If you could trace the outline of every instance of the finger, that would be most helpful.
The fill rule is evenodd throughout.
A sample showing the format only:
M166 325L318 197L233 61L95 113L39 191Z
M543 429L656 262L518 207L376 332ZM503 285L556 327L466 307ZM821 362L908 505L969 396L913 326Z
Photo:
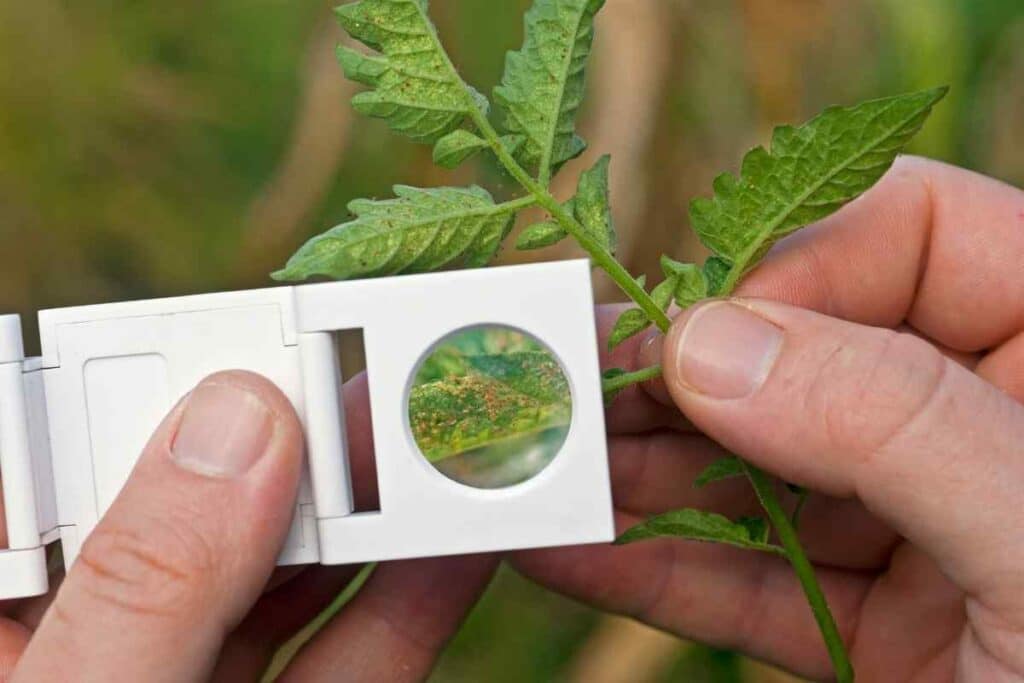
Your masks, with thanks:
M693 482L708 464L727 454L722 448L704 437L667 431L641 436L617 436L610 439L609 459L613 498L616 509L639 516L648 516L682 508L711 510L732 518L764 514L745 478L736 478L695 488ZM832 567L861 570L878 570L886 566L899 537L890 527L868 512L859 501L837 499L815 494L809 501L801 517L801 538L808 556L815 562ZM795 505L795 496L788 496L783 502L790 506ZM843 535L837 535L835 529L844 529Z
M933 560L911 545L904 543L894 551L888 570L875 581L861 603L855 632L850 647L850 654L854 661L858 679L865 681L925 681L948 680L954 669L965 621L963 592L938 570Z
M721 648L736 649L795 671L818 681L831 675L829 660L810 610L790 567L780 557L718 545L663 539L622 546L595 545L516 552L511 559L517 569L547 587L601 609L633 617L686 638L695 639ZM866 574L824 568L816 572L845 640L851 642L860 605L874 578ZM617 513L617 527L621 531L641 521L639 517Z
M986 355L977 365L976 373L1020 402L1024 402L1024 333L1021 333Z
M279 680L285 683L292 682L313 683L317 681L420 681L426 678L439 654L488 583L497 565L497 559L493 554L391 562L380 565L353 600L342 609L294 659Z
M1019 444L1024 442L1024 407L916 337L854 324L778 303L748 299L742 302L715 301L695 308L675 323L664 345L666 381L678 404L704 431L723 445L793 482L834 495L858 497L874 513L932 555L958 584L981 595L1021 587L1001 585L1010 570L1024 563L1014 526L1005 524L1005 511L1018 509L1024 501L1024 464L1019 457Z
M264 378L236 370L210 376L176 407L152 437L123 490L85 543L17 669L18 680L131 680L164 681L197 680L209 675L225 635L237 625L267 583L291 521L302 459L302 440L299 422L287 398Z
M16 666L29 642L31 635L30 629L23 625L12 620L2 619L0 623L0 683L6 683L11 680Z
M976 351L993 347L1024 329L1024 278L1020 278L1020 263L1024 262L1024 191L972 172L922 158L902 157L876 186L833 216L783 241L738 290L743 296L775 299L863 324L892 327L905 320L922 333L944 345L964 351Z
M692 427L663 391L659 393L660 380L647 383L644 389L634 385L621 392L606 411L606 426L609 434L641 433L652 430L666 428L692 431ZM599 341L601 369L617 368L629 371L639 370L660 361L652 358L647 350L650 340L657 336L653 334L637 336L627 340L610 352L607 347L607 340L620 314L631 306L625 305L602 305L596 307L595 312Z
M306 569L286 583L264 595L226 641L211 680L228 682L258 680L267 669L278 649L326 608L360 571L361 565L317 566Z

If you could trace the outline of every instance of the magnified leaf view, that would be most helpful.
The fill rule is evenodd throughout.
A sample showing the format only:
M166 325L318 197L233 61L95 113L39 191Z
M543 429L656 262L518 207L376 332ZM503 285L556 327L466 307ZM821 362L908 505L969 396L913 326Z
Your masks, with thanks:
M535 476L551 462L566 439L571 417L571 397L568 382L557 360L538 342L522 332L492 325L456 333L435 348L418 369L409 398L409 416L413 436L423 455L443 474L464 484L480 488L498 488L514 485Z

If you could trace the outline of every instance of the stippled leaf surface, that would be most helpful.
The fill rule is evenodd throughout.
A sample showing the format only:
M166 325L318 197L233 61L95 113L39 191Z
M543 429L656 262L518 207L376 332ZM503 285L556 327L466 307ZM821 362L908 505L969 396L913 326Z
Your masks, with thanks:
M395 186L396 199L379 201L362 199L351 202L349 208L356 218L310 240L290 259L285 268L272 276L277 280L296 281L315 276L324 276L339 280L431 271L448 266L480 267L492 259L511 227L516 212L506 205L495 204L490 194L480 187L422 189L405 186Z
M466 130L460 129L452 132L439 139L435 145L433 152L433 159L436 164L445 168L452 169L456 168L464 161L480 151L488 147L488 142Z
M682 509L656 516L624 532L614 543L625 544L648 539L663 537L675 537L698 541L722 543L744 548L776 553L780 553L783 549L768 542L768 528L765 522L756 518L744 518L734 522L719 514L691 509Z
M609 253L615 254L617 238L611 214L610 201L609 172L610 156L606 155L598 160L593 167L581 174L576 194L572 202L573 213L585 230Z
M474 107L485 111L488 106L486 99L467 86L452 66L438 40L435 27L427 17L427 0L362 0L342 5L336 9L337 20L351 36L381 53L377 56L368 56L344 47L338 49L338 58L348 78L370 86L371 90L357 94L352 101L355 110L367 115L384 119L393 129L421 142L432 143L457 128Z
M516 156L525 165L538 168L541 178L545 180L564 162L577 156L584 151L586 144L575 132L575 117L583 100L586 63L591 51L595 15L604 4L604 0L536 0L525 16L525 39L522 49L507 54L505 70L501 83L494 91L495 99L501 109L505 128L510 132L525 135L526 141Z
M545 351L526 350L492 354L465 355L450 364L442 374L431 370L433 380L415 384L410 393L409 412L413 436L427 460L434 461L500 442L568 425L571 417L571 402L568 384L558 363Z
M554 245L566 238L568 234L562 226L554 221L544 221L528 227L522 232L516 242L516 248L520 250L531 250L544 248Z
M946 94L946 88L941 88L866 102L852 107L832 107L802 126L776 128L769 151L761 147L753 149L744 158L739 179L727 172L714 181L715 197L693 200L690 209L691 223L703 243L730 264L739 264L744 271L752 267L775 241L800 228L832 213L871 187L891 165L898 153L921 127L935 104ZM714 284L717 278L709 272L709 280Z

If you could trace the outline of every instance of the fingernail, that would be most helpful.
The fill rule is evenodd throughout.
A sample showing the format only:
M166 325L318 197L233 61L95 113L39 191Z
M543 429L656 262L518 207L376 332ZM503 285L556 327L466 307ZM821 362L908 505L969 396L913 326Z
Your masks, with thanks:
M273 429L272 413L255 394L231 384L203 382L187 397L183 416L172 449L172 459L182 468L210 477L233 478L245 473L266 451Z
M716 399L735 399L748 396L759 388L768 376L781 348L784 334L780 328L746 308L734 303L722 301L708 304L698 309L689 319L680 333L672 335L674 359L675 367L668 377L669 381L682 382L684 390L694 391Z
M641 344L639 354L639 366L646 367L661 363L664 340L664 336L660 331L654 330Z

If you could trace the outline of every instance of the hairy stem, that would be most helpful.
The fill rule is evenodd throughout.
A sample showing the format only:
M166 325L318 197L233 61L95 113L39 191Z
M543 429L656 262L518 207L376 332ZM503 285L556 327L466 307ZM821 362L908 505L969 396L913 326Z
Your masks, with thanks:
M595 265L605 271L620 288L640 307L662 332L666 332L672 322L644 289L615 258L612 254L587 233L583 227L572 217L556 199L515 160L502 143L498 134L482 112L474 108L471 117L480 132L488 143L500 162L522 187L534 197L535 203L545 209L579 244L588 254Z
M787 558L794 570L809 603L823 637L839 683L851 683L854 679L854 672L837 626L811 564L805 553L790 519L779 502L775 489L775 481L761 470L741 460L743 469L778 536Z
M612 279L645 313L663 333L668 331L671 321L645 290L616 259L613 255L588 234L584 228L563 207L538 180L534 179L514 158L501 141L499 135L466 88L465 92L471 119L502 165L535 201L536 205L543 207L590 256L594 265L604 270ZM836 673L837 683L852 683L854 675L846 650L824 596L790 519L780 505L774 489L774 481L762 471L741 460L742 465L783 546L787 558L794 569L803 588L823 636ZM747 265L771 233L766 229L733 266L719 292L720 296L728 296L745 273ZM659 365L617 377L623 387L658 376L661 372ZM433 37L453 73L457 73L435 32ZM547 177L546 169L542 169L542 177Z

